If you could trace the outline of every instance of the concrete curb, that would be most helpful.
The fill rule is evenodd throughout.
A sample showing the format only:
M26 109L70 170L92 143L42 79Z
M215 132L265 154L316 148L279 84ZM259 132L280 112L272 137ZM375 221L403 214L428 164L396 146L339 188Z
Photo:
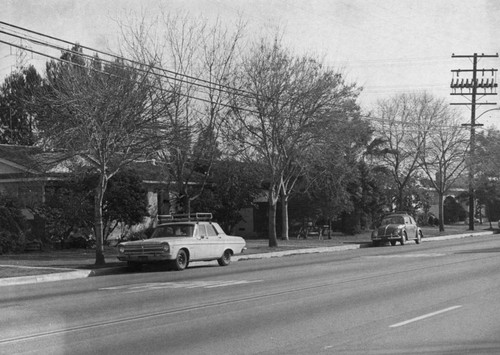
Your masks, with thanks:
M441 236L435 237L424 237L421 241L427 242L445 240L457 239L481 236L492 235L495 233L492 231L485 231L487 232L468 233L452 235Z
M40 275L5 278L0 278L0 286L21 285L26 284L67 280L97 276L101 276L115 274L123 272L124 267L112 267L108 268L89 270L59 269L62 270L69 270L64 272ZM275 252L255 254L244 254L233 257L233 261L241 261L257 259L264 259L304 254L335 252L359 249L372 245L368 242L353 244L330 247L325 247L298 249ZM429 242L491 235L495 234L491 230L485 232L469 233L432 237L424 237L421 242ZM25 266L19 266L25 268L30 268ZM11 267L13 265L5 265Z
M350 245L346 245L331 247L322 247L314 248L298 249L267 253L240 255L233 257L232 260L237 261L241 261L255 259L261 259L279 257L301 254L320 253L341 251L358 249L363 246L360 244L352 244Z
M0 279L0 286L20 285L45 282L56 281L69 280L89 277L92 273L92 270L80 270L68 269L69 271L57 273L37 275L16 277L4 278Z

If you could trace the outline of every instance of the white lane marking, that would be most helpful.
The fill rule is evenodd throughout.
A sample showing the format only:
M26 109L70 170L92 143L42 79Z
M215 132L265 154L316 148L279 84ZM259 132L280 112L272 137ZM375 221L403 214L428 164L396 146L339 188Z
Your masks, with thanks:
M164 289L187 288L209 288L224 287L236 285L253 283L257 282L261 282L264 280L229 280L227 281L205 281L183 282L166 282L150 283L138 284L126 285L111 287L100 288L99 290L113 290L117 291L121 290L127 293L142 292L152 290Z
M461 305L457 305L451 307L434 312L427 314L411 319L398 323L391 325L390 328L400 327L414 322L418 321L437 315L454 310L462 307Z
M444 256L447 254L439 253L421 253L417 254L407 254L387 255L383 255L365 256L362 258L409 258L430 257L437 257Z

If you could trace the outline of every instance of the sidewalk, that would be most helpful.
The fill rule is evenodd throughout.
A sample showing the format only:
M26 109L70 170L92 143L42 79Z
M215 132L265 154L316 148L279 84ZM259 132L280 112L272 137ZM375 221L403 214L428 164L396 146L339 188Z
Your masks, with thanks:
M40 252L33 252L21 254L0 255L0 286L14 285L73 279L113 274L126 272L126 263L116 260L116 248L107 247L105 251L106 265L100 266L95 266L95 250L63 250ZM291 255L313 253L336 252L357 249L371 245L370 232L366 232L354 236L337 233L333 235L331 239L302 239L278 240L278 247L272 249L268 245L268 240L257 240L247 239L247 249L243 254L233 257L233 261L279 257ZM463 225L456 228L450 228L443 234L434 229L424 230L424 237L423 242L479 236L490 235L495 232L480 230L469 232Z

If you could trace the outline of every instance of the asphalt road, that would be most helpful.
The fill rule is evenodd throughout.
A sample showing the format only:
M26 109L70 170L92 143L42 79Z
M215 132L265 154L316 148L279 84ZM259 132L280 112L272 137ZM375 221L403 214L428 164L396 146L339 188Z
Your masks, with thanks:
M361 249L341 252L244 261L222 268L213 263L179 272L165 271L152 268L144 272L38 284L1 287L0 353L67 354L437 354L500 354L500 237L495 235L486 237Z

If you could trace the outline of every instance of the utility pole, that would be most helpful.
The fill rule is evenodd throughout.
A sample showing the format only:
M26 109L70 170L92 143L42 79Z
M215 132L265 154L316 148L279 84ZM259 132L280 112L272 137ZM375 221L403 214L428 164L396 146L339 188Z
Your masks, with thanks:
M472 58L473 69L458 69L452 70L453 76L450 86L453 90L452 95L471 96L470 102L464 103L451 103L451 105L470 105L471 113L471 119L470 124L464 124L461 126L470 126L469 171L468 181L469 185L469 230L474 230L475 200L474 182L475 168L475 127L483 125L476 123L476 105L496 105L496 103L486 102L479 102L477 100L489 95L497 95L496 90L498 85L496 78L497 69L477 69L478 58L498 58L498 53L494 55L488 55L475 53L472 55L458 55L452 54L452 58ZM482 74L481 81L478 80L478 73ZM460 74L466 75L464 77L460 78ZM477 95L481 95L478 99ZM470 78L470 73L473 76Z

